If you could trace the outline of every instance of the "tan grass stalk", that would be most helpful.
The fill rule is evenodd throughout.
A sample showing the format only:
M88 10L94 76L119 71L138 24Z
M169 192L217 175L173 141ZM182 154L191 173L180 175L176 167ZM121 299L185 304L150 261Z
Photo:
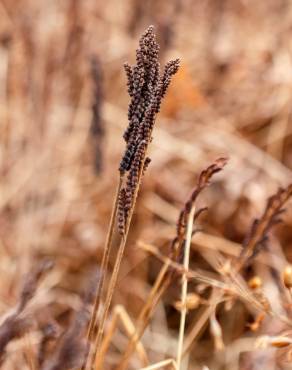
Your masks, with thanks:
M102 315L100 320L99 327L96 339L94 345L94 350L93 361L97 363L95 363L95 369L99 369L101 364L98 359L105 323L108 313L113 294L116 286L118 275L124 252L131 223L132 218L140 186L143 173L143 166L145 161L146 153L145 154L140 171L137 186L136 185L132 206L130 210L125 232L121 239L116 258L113 270L111 279L110 281Z
M139 370L154 370L164 368L171 366L173 369L178 370L176 363L173 359L167 359L149 366L145 367Z
M116 192L114 203L111 216L105 245L101 265L101 275L98 284L96 292L93 310L88 329L87 338L90 342L93 336L95 326L96 327L98 316L98 312L104 286L105 279L108 266L110 253L112 244L112 240L116 221L118 201L119 194L122 184L122 177L120 177ZM82 366L81 370L85 369L88 361L90 362L95 350L91 347L85 359L84 365Z
M184 342L183 355L183 357L189 352L190 348L194 341L198 336L206 324L212 313L214 309L214 305L213 307L212 304L215 300L215 297L214 299L209 299L210 305L205 308L201 316L200 316L198 320L197 318L195 324L187 335Z
M93 313L91 318L87 336L88 339L91 339L92 332L95 326L97 318L98 309L100 301L102 294L102 289L103 289L108 265L112 242L116 218L117 210L118 198L122 183L122 178L120 177L116 192L113 208L110 221L105 247L102 259L101 266L101 276L98 283L97 291L94 304Z
M184 272L182 278L181 298L182 306L180 318L180 325L178 342L177 353L177 358L176 362L178 370L180 370L181 366L183 351L184 336L185 328L185 324L187 312L186 299L187 301L188 278L186 272ZM196 208L197 207L193 206L188 216L188 220L186 234L186 238L184 254L184 259L183 264L185 271L188 271L189 267L190 251L192 235L193 227L193 222Z
M26 334L23 339L25 343L25 347L24 355L25 357L30 370L35 370L37 369L36 364L36 357L34 351L33 345L31 341L31 338Z
M142 309L137 319L138 326L135 333L130 339L124 353L119 365L117 369L122 370L126 369L127 365L128 365L129 359L134 349L137 342L141 337L148 323L150 317L150 313L151 313L158 302L161 296L167 287L165 280L165 277L169 267L170 263L169 261L165 262L160 271L150 292L149 296Z
M125 308L121 305L117 305L114 309L113 316L106 334L103 340L100 352L99 351L98 362L102 364L105 355L110 344L115 331L117 327L119 321L121 321L126 332L129 337L132 337L134 334L136 329ZM144 366L147 366L149 362L148 359L147 354L141 342L137 341L135 349L140 358L140 359Z
M254 221L252 225L250 233L244 243L242 253L235 258L235 267L234 269L236 273L240 273L248 259L254 257L254 254L257 253L259 248L265 243L268 233L273 225L279 221L278 215L282 213L282 206L288 201L292 194L292 184L283 189L281 188L271 197L267 201L266 207L263 214L260 219ZM212 312L212 307L216 307L215 303L221 301L224 295L223 291L214 291L213 298L210 299L210 307L207 307L202 315L188 335L185 343L184 356L188 352L193 342L209 319ZM289 319L282 315L276 315L280 320L287 323ZM268 313L274 315L273 311Z
M167 273L172 262L171 260L165 262L160 272L148 299L138 317L138 328L136 334L131 339L125 351L122 359L117 369L120 370L126 370L130 356L134 349L136 341L141 338L153 311L162 295L166 290L172 279L172 275ZM188 233L188 229L185 228L185 220L187 222L189 216L192 210L192 218L193 216L192 225L195 217L200 214L200 210L196 215L194 203L197 197L200 193L209 183L210 178L217 172L219 172L225 165L227 161L226 158L220 158L204 170L199 177L197 186L192 193L190 198L186 203L180 214L178 222L177 236L174 240L178 243L179 247L173 248L176 243L172 243L172 249L173 257L177 258L182 248L184 248L185 238ZM192 233L192 229L191 232L189 244L189 248L190 248ZM184 271L185 275L186 271Z

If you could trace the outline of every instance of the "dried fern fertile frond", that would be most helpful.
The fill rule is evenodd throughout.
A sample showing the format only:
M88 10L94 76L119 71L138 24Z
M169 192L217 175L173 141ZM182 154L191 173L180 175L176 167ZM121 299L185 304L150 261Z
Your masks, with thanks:
M172 243L172 254L174 254L174 258L177 258L181 250L182 250L185 234L187 218L198 196L202 191L202 190L208 186L213 175L217 173L223 169L227 162L227 158L223 157L218 159L211 165L202 171L198 179L197 184L192 193L189 199L188 199L180 213L177 224L177 234L175 238ZM206 209L204 208L196 212L194 217L196 218Z
M127 195L127 205L131 208L134 202L134 194L141 177L150 162L149 158L146 159L147 148L152 139L151 135L155 122L156 116L160 109L161 102L171 81L171 77L176 73L179 67L179 59L173 60L167 63L161 76L160 73L160 66L158 61L159 47L156 41L153 26L150 26L142 36L139 42L139 47L136 53L136 65L132 67L127 63L124 66L127 78L128 92L131 99L128 111L128 126L124 134L124 138L126 143L126 149L120 164L119 170L122 178L127 173L126 185L121 190L121 192L125 191ZM121 193L119 203L119 230L122 235L124 233L122 223L127 224L127 215L129 210L122 211L122 200L125 195ZM125 221L120 221L125 216Z
M277 193L272 196L268 199L266 207L264 212L261 218L255 220L252 225L249 233L243 244L243 248L238 262L238 266L241 267L251 259L255 257L262 247L264 247L268 240L268 235L273 226L281 222L281 215L285 210L282 208L292 195L292 183L286 188L280 188Z
M90 128L91 137L93 142L94 158L94 165L96 173L99 174L102 169L103 155L102 145L105 133L101 112L102 103L103 99L103 91L102 87L103 83L102 78L102 72L100 62L95 56L91 60L91 75L93 86L92 118Z
M92 358L91 363L98 357L106 319L108 314L126 244L128 234L142 178L149 163L150 159L146 157L149 143L152 139L152 133L155 122L156 116L159 111L162 99L170 82L172 75L175 74L179 67L179 60L170 61L167 65L161 77L160 72L160 66L158 60L159 46L156 40L153 26L150 26L144 33L140 39L139 43L139 47L136 53L136 65L132 67L128 64L124 65L125 70L128 81L128 92L131 98L128 111L128 126L124 134L124 138L126 143L126 148L119 167L119 180L117 194L115 200L106 243L101 264L104 270L108 264L114 227L117 221L118 225L118 229L121 236L120 243L116 257L112 275L110 280L100 321L98 332L95 340ZM89 338L93 331L94 324L96 323L97 311L99 304L99 299L96 299L89 332ZM97 289L97 298L103 290L103 281Z

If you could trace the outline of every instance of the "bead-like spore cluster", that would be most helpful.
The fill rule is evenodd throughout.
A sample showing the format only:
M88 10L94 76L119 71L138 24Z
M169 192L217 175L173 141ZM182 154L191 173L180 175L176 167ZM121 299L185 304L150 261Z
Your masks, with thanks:
M127 80L128 92L131 99L128 110L128 126L123 136L126 143L126 148L119 167L121 178L127 177L120 191L118 209L118 226L120 234L124 235L130 209L133 205L136 190L141 178L150 162L150 158L146 157L147 148L152 138L152 133L156 116L160 109L161 102L171 81L171 77L176 73L179 67L179 59L170 61L166 64L162 75L160 72L160 65L158 60L159 52L159 46L156 40L154 32L154 27L150 26L144 33L139 42L139 47L136 53L136 65L131 66L127 63L124 64Z

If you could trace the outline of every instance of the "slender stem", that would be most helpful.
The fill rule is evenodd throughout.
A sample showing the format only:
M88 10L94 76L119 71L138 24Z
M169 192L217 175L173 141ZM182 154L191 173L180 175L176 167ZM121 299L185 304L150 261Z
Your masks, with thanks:
M214 308L215 307L211 304L215 301L212 299L209 304L204 310L204 311L197 321L196 321L194 327L193 325L192 329L186 338L184 347L183 352L183 358L188 352L193 342L202 330L202 329L207 322Z
M140 339L144 331L144 327L143 323L145 322L149 312L151 312L151 308L153 307L153 302L156 295L158 291L161 287L169 267L169 262L166 262L161 269L153 287L152 288L150 293L145 304L139 314L137 320L139 326L131 337L126 348L121 361L117 369L119 370L123 370L127 367L130 355L131 355L135 347L136 342Z
M123 237L120 244L118 251L117 257L115 263L112 276L109 284L108 291L104 305L104 307L102 315L100 322L99 328L95 342L94 347L94 355L93 357L95 363L95 359L99 356L100 348L104 331L104 326L108 313L112 298L115 288L117 280L119 269L124 252L126 241L125 237ZM96 367L97 370L100 367Z
M87 339L90 341L93 335L94 329L96 325L98 311L103 289L104 289L104 284L108 266L110 253L111 249L112 241L118 206L118 199L123 179L120 175L117 188L110 220L106 241L102 258L101 267L100 266L101 272L101 276L98 282L93 310L87 333ZM85 370L88 359L92 354L92 350L88 352L88 353L81 370Z
M114 309L113 316L110 322L110 324L106 334L103 340L97 361L98 363L102 363L107 350L111 342L114 332L118 325L118 320L122 323L127 334L130 338L135 332L135 327L126 310L122 305L117 305ZM136 350L139 356L140 360L143 364L143 366L147 366L149 363L147 355L142 343L139 340L136 345Z
M186 303L187 299L188 277L185 271L182 278L182 283L181 298L182 306L180 320L179 336L178 340L177 357L176 363L177 365L177 369L180 370L181 366L183 351L185 324L187 311ZM184 252L184 260L183 262L184 270L188 272L189 267L190 251L192 235L193 227L193 223L195 212L195 207L193 206L188 216L188 220L186 234L186 238Z
M139 370L154 370L164 368L164 370L166 366L172 366L173 369L177 370L177 367L175 361L172 359L167 359L152 365L145 367Z
M166 262L160 271L158 276L147 300L147 301L143 307L143 308L138 317L138 321L140 321L144 320L145 316L146 316L147 312L151 306L151 302L153 301L158 290L163 282L165 276L168 270L169 266L168 262L167 264Z
M125 234L123 235L118 249L117 256L115 262L111 279L109 285L108 289L108 293L105 300L103 313L101 318L99 328L95 342L94 349L94 357L93 355L94 363L99 352L104 331L104 327L113 295L116 285L119 271L125 248L134 211L142 177L145 159L145 155L143 161L141 162L141 166L138 178L137 186L136 186L133 198L133 203L130 210L125 230Z

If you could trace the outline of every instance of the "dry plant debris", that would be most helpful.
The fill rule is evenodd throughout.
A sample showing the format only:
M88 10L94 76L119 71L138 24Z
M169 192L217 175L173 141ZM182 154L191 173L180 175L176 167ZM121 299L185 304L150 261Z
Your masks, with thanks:
M74 369L78 370L195 369L226 370L290 369L292 361L292 256L291 252L292 230L291 192L292 172L291 88L292 74L292 3L288 0L267 0L263 2L232 0L197 1L127 0L42 1L32 0L0 0L0 338L0 366L2 370ZM212 176L224 167L229 157L228 166L217 176ZM137 57L134 65L122 64Z

